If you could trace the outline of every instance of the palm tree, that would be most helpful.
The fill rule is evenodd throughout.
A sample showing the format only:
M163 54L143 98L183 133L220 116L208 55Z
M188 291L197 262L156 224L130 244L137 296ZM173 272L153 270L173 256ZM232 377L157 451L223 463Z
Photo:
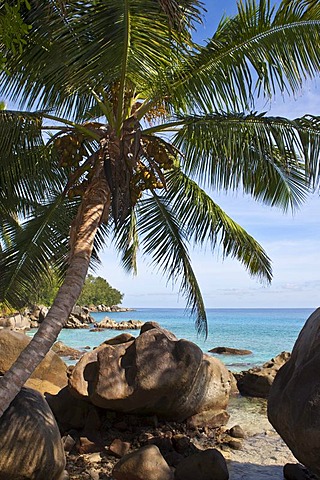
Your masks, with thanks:
M317 165L319 153L319 119L308 116L294 120L267 117L254 111L256 98L270 97L276 92L297 91L305 77L319 73L320 4L313 0L284 0L276 10L265 0L240 3L237 16L221 20L214 35L205 46L194 45L191 33L204 14L198 0L133 0L57 1L38 2L33 0L30 11L24 11L24 21L32 26L23 55L12 53L7 59L8 74L3 72L0 92L25 110L0 112L0 184L14 207L15 214L25 219L19 232L12 234L11 244L0 255L0 299L17 304L42 274L53 268L64 281L45 321L11 369L1 379L0 413L4 411L53 344L81 291L90 262L98 260L98 253L106 238L113 239L122 256L122 263L127 270L135 271L137 250L152 256L154 264L174 282L181 277L181 288L187 299L187 304L196 314L196 327L206 333L205 306L190 262L188 243L218 245L223 255L238 258L252 275L271 281L270 260L258 243L214 202L204 189L229 190L242 189L259 201L285 209L297 207L317 180Z

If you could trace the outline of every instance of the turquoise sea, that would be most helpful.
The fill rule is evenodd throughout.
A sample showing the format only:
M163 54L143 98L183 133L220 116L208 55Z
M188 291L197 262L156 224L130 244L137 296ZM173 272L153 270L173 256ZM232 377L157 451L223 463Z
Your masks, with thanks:
M108 313L97 313L91 314L97 322L108 316L118 321L127 320L156 321L163 327L171 331L179 338L183 338L194 342L205 352L217 346L223 346L251 350L253 354L244 356L218 356L227 366L232 371L246 370L256 365L261 365L282 351L291 351L295 341L302 327L314 309L310 308L298 309L207 309L209 332L207 339L197 334L194 324L194 320L184 309L146 308L140 308L130 312ZM79 349L97 346L105 340L117 335L122 332L111 330L106 330L98 332L92 332L88 329L72 330L64 329L57 339L62 341L67 345ZM139 334L139 330L129 330L135 336Z

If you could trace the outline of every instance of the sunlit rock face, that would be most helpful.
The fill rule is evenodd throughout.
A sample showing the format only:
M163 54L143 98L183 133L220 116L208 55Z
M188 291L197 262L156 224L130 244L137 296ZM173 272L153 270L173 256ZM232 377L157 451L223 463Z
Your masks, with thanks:
M191 417L194 425L200 424L204 421L212 426L226 423L228 415L225 410L228 402L230 389L230 378L228 370L219 360L203 353L197 345L186 340L179 340L170 332L161 328L154 322L148 322L141 329L140 335L135 339L129 338L120 343L106 342L83 356L72 371L69 381L71 392L89 400L96 406L121 412L144 414L155 414L163 418L181 421Z
M320 458L319 454L320 448L320 309L317 309L309 318L301 331L295 344L290 359L278 372L271 388L268 403L268 418L298 460L316 474L320 476Z

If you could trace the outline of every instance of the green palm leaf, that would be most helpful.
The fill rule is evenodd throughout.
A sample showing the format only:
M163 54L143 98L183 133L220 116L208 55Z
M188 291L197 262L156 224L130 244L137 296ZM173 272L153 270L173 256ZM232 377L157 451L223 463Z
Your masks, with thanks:
M12 245L1 253L0 290L1 301L5 301L15 306L23 306L26 302L29 292L36 289L40 279L47 277L51 266L61 274L65 271L68 251L68 238L67 233L74 214L74 208L70 208L70 203L66 204L63 195L52 199L48 199L46 204L36 208L31 219L25 224L17 234L13 228L11 233Z
M313 0L284 0L279 6L278 10L271 6L268 0L238 2L238 14L231 18L226 18L220 22L216 32L206 46L200 48L199 53L189 57L184 69L176 72L176 81L172 83L170 93L173 102L191 111L238 110L242 111L254 108L255 98L258 96L269 97L279 91L298 92L304 79L319 73L320 53L318 47L320 40L320 3Z
M192 6L198 2L183 2L184 23L179 22L179 28L174 27L168 14L159 3L153 0L124 0L117 2L110 0L100 0L91 4L85 1L69 2L68 9L62 15L58 5L53 6L57 2L52 2L53 9L47 16L47 5L41 4L26 14L26 20L33 25L28 43L21 57L12 56L8 58L8 68L16 74L8 77L4 72L1 82L1 90L4 96L9 96L19 104L43 109L54 108L59 115L72 117L79 120L97 104L91 90L109 95L114 85L119 85L118 110L123 111L124 88L134 88L135 94L146 98L160 72L163 72L162 81L166 83L165 68L169 69L178 62L181 49L185 50L187 45L191 43L189 32L190 25L199 19L198 9Z
M56 188L62 188L66 182L66 178L62 170L58 170L58 162L50 146L46 146L42 134L44 112L20 112L4 110L0 112L0 127L1 131L0 142L0 186L3 193L7 198L13 197L21 199L21 207L26 214L27 201L31 202L39 202L43 197L44 192L49 189Z
M313 157L313 164L319 152L320 131L315 123L312 130L306 119L299 119L291 121L280 117L266 117L262 114L213 114L203 116L183 117L184 124L175 136L174 143L183 155L183 169L203 183L217 189L231 190L242 189L258 200L270 205L280 207L285 210L298 207L305 198L309 191L309 178L305 171L305 161L309 163L308 159Z
M191 307L191 313L196 313L196 327L198 331L207 334L208 329L205 309L203 300L199 286L192 268L188 252L186 235L184 231L167 201L154 193L150 198L142 199L137 206L137 231L139 235L141 252L146 255L151 256L153 265L171 281L175 283L180 280L180 288L187 301L187 307Z
M167 174L167 184L168 190L166 197L170 204L172 210L179 221L184 227L188 240L196 244L205 245L209 243L213 249L217 246L221 248L221 252L224 257L230 256L235 258L243 264L250 274L268 282L272 280L272 272L270 259L266 254L261 245L238 224L229 217L210 197L207 193L203 190L193 181L180 171L174 170Z

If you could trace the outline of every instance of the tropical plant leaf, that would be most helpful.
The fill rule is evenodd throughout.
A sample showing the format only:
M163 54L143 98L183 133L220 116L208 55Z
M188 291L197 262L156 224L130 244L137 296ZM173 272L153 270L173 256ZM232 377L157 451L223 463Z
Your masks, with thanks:
M166 175L168 191L165 196L170 204L171 208L180 224L184 225L184 229L189 241L202 246L208 243L214 251L216 247L220 248L223 257L234 257L243 264L248 271L250 275L255 276L264 281L270 282L272 278L272 274L271 261L259 243L238 224L233 220L213 201L211 197L194 182L179 170L173 170Z
M123 268L128 272L132 272L137 275L137 255L139 247L139 239L137 229L137 221L135 209L132 209L129 216L125 220L119 228L115 230L115 242L117 250L121 253L121 260Z
M0 112L0 127L1 131L0 142L0 187L3 195L9 198L21 199L20 206L26 214L27 202L33 203L40 202L43 198L44 192L54 188L63 188L67 180L63 171L58 169L58 162L51 147L46 146L42 134L44 112L35 112L33 113L4 110Z
M146 97L156 78L162 77L162 81L166 82L165 69L171 69L173 64L178 63L182 51L186 50L191 41L189 32L191 23L199 19L198 9L194 7L198 2L181 2L186 6L183 17L183 23L179 21L179 29L174 29L159 2L152 0L125 0L117 2L110 0L99 0L91 3L84 1L68 2L68 7L63 14L56 2L52 1L30 10L24 19L32 25L28 43L21 57L13 56L8 58L8 67L15 75L7 76L4 72L1 81L1 91L4 96L9 96L15 101L27 108L54 109L60 115L74 118L78 121L83 120L88 111L96 107L96 100L92 94L92 90L112 94L114 87L119 88L118 107L122 111L125 97L125 89L133 88L138 96Z
M196 113L200 111L211 113L216 110L241 111L255 109L255 100L260 96L269 98L277 92L298 92L304 80L319 73L320 59L320 51L316 47L320 41L320 3L313 0L285 0L280 3L277 10L268 0L238 2L238 14L230 18L224 18L220 23L216 32L206 46L200 47L199 52L189 56L183 69L175 71L176 80L170 84L170 93L172 101L189 111Z
M24 224L17 234L14 228L11 233L12 244L0 254L1 267L0 274L0 295L1 301L5 301L16 307L24 306L30 292L36 289L41 278L45 279L51 267L63 277L67 264L68 250L68 233L71 221L74 215L74 209L75 205L65 201L64 196L60 196L48 199L46 205L39 205L33 213L32 218Z
M184 171L206 185L216 189L231 190L241 189L264 203L279 207L284 210L297 208L309 192L309 179L305 169L305 162L310 163L308 159L312 157L314 162L319 150L319 134L318 125L314 125L312 131L305 119L289 120L279 117L266 117L262 114L225 114L184 117L184 124L175 135L174 144L183 154L182 164Z
M152 265L165 275L168 279L174 283L180 281L180 288L186 299L187 303L187 308L191 307L191 314L196 313L196 327L198 332L207 335L208 328L206 314L203 300L199 286L190 262L185 232L166 200L153 193L149 198L141 199L136 208L137 222L137 230L140 242L140 248L143 254L152 257Z

